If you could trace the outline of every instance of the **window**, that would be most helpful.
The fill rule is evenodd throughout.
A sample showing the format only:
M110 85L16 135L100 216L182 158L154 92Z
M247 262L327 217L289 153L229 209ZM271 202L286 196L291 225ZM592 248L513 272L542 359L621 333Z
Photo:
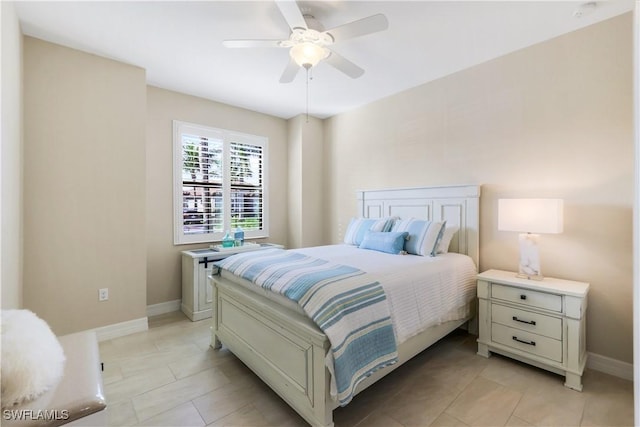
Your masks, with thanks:
M241 227L245 233L245 238L268 237L266 169L268 138L244 134L177 121L174 121L174 244L181 244L220 241L227 231Z

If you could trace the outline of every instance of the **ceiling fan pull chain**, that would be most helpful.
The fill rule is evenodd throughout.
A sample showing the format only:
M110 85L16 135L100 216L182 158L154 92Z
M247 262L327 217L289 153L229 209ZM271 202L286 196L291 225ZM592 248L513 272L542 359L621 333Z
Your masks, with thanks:
M309 121L309 82L310 78L309 75L309 71L310 67L305 67L306 71L306 123L310 122Z

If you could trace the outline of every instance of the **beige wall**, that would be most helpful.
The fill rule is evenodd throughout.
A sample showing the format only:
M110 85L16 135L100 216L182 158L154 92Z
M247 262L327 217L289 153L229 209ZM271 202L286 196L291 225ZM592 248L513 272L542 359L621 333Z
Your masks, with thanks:
M303 150L302 120L301 115L288 120L288 175L290 178L288 181L288 221L287 225L288 233L288 248L297 248L302 247L302 201L300 198L302 191L302 148Z
M640 5L636 3L634 10L633 26L634 30L634 114L635 136L635 190L634 217L634 291L633 299L634 311L634 366L640 366L640 330L637 326L640 313L640 116L640 54L638 50L640 47ZM635 425L640 425L640 369L634 369L634 417Z
M323 197L324 193L323 144L323 128L324 124L322 120L304 115L300 115L288 120L289 176L289 248L296 248L323 245L327 243L328 239L324 231L324 221L323 214L324 210Z
M324 160L324 121L311 117L305 119L302 124L303 145L302 156L302 173L300 177L302 184L300 198L302 205L302 247L316 246L330 243L330 237L325 233L324 220L324 184L325 180L323 164Z
M366 189L476 183L482 184L480 269L497 268L513 270L517 267L517 234L497 231L497 199L511 197L557 197L565 199L565 232L560 235L543 235L541 241L542 270L545 275L590 282L587 345L589 351L632 363L632 207L633 203L632 28L631 13L621 16L519 51L329 119L325 127L328 185L327 225L333 242L340 241L348 219L356 213L355 190Z
M184 250L206 247L210 244L188 245L173 245L172 145L172 120L179 120L261 136L269 138L269 241L287 244L287 124L285 120L203 99L149 86L147 90L147 116L146 120L147 144L147 210L146 220L147 240L147 304L152 305L181 298L181 275L180 252Z
M46 320L57 335L146 317L145 160L146 87L145 70L25 36L24 41L24 305ZM98 288L109 288L109 301L98 302Z
M21 308L22 304L22 155L23 148L22 135L22 36L13 1L0 3L1 25L1 69L0 73L1 97L1 168L1 251L1 305L3 309Z

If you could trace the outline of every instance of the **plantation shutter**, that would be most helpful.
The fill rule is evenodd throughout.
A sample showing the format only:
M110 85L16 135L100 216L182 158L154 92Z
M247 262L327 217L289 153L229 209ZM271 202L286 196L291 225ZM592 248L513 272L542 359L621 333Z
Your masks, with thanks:
M230 146L231 227L235 229L238 225L246 231L253 231L262 229L263 223L263 147L260 145L232 142Z
M224 231L223 175L223 141L196 135L182 134L182 153L183 159L182 182L183 234L203 234L220 232Z

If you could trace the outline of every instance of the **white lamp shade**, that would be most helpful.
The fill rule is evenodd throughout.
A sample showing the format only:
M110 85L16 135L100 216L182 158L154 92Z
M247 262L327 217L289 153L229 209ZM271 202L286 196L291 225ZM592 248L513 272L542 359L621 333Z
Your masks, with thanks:
M313 67L321 60L327 57L330 52L325 48L310 42L304 42L294 45L290 50L290 55L299 66Z
M510 231L532 233L549 233L553 234L562 233L563 229L563 199L498 199L498 229L502 231Z

